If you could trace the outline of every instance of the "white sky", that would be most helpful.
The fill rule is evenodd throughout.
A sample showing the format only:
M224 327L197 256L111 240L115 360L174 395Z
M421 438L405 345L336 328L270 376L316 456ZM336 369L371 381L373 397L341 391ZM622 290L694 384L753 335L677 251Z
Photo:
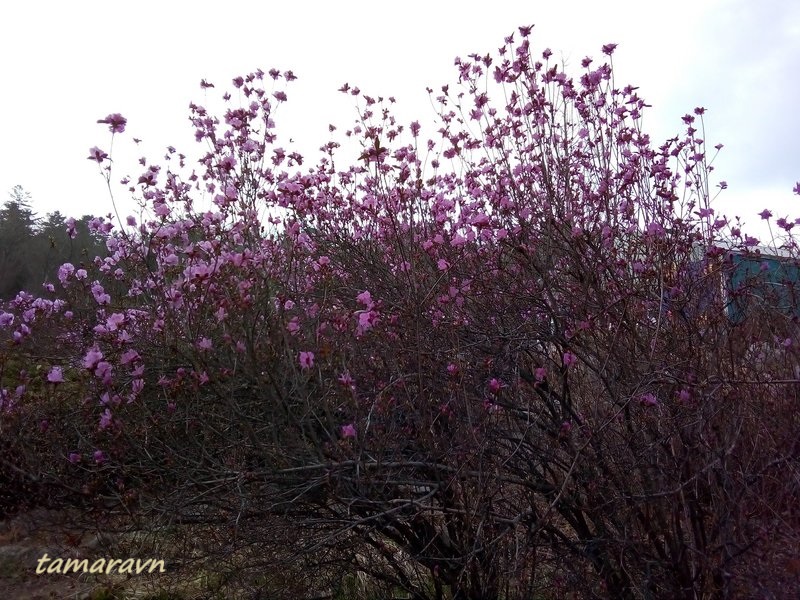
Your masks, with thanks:
M652 106L643 124L658 143L685 128L679 117L700 105L706 106L707 145L726 144L715 165L716 181L726 180L730 187L714 204L718 214L739 215L758 228L757 212L769 207L777 216L800 216L800 199L790 191L800 176L800 2L789 0L673 0L666 2L611 0L447 1L439 0L388 2L344 0L312 2L139 0L135 2L82 0L78 2L28 0L3 3L0 15L0 203L17 183L32 194L34 208L41 216L56 209L69 216L110 213L110 198L95 164L85 159L91 146L108 147L110 133L95 121L115 111L128 117L128 129L115 144L117 175L138 173L137 156L160 157L168 144L190 155L197 149L187 117L189 101L206 102L198 83L204 77L218 86L210 91L215 100L234 77L262 68L292 69L299 78L288 90L289 100L277 113L278 131L315 164L316 148L329 139L327 123L348 127L355 116L354 99L335 91L346 81L369 94L397 97L396 114L404 121L430 122L433 115L425 88L455 82L454 56L495 51L517 26L535 24L532 42L536 51L549 47L580 72L580 59L589 54L600 61L602 43L619 43L614 58L616 82L640 86L639 94ZM133 136L145 140L139 148L124 151ZM127 212L125 198L117 197L123 219Z

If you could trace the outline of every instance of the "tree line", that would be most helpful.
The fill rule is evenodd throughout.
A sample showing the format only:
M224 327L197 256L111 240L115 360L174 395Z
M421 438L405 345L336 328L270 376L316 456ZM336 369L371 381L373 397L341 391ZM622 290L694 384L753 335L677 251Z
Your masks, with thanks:
M56 274L60 265L66 262L77 264L87 263L95 256L103 253L103 241L89 228L93 215L85 215L74 221L57 210L42 217L37 216L31 205L31 195L17 184L8 194L8 199L0 210L0 301L11 300L21 290L37 293L42 292L42 284L57 282Z

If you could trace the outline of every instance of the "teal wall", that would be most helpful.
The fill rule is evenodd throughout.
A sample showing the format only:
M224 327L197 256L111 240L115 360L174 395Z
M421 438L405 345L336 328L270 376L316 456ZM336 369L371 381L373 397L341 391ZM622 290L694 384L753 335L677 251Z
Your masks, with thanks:
M729 296L728 313L732 320L740 321L753 303L764 303L769 306L778 307L786 314L800 318L800 263L796 260L779 257L733 254L731 258L732 262L732 269L728 277L727 288Z

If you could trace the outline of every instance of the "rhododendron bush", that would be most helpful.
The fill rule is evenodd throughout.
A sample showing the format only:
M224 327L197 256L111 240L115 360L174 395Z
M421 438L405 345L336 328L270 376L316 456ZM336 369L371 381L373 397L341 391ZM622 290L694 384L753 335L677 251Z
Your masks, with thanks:
M612 44L569 74L548 50L535 52L523 27L496 53L456 59L458 82L429 93L439 115L435 127L396 122L388 101L343 85L360 110L354 126L323 146L316 166L282 147L274 120L295 75L275 70L235 78L221 114L192 103L191 122L206 152L194 167L172 147L161 165L142 159L142 173L123 180L143 209L136 217L95 219L110 254L89 264L62 266L52 299L20 294L0 316L7 343L0 358L4 444L11 448L3 472L17 485L46 490L50 502L76 503L104 514L124 508L142 527L174 522L219 528L221 549L259 547L274 569L303 564L308 594L334 589L343 573L357 573L416 598L560 598L572 593L614 598L729 596L786 589L797 580L790 554L800 540L794 506L798 498L798 314L762 300L731 319L731 294L751 298L754 284L725 290L736 254L753 256L759 243L712 206L701 107L684 117L684 133L657 146L640 127L647 106L634 87L617 85L611 67ZM781 218L783 260L798 260L791 222ZM114 184L109 152L96 146L89 155ZM115 137L125 133L127 119L115 113L101 120Z

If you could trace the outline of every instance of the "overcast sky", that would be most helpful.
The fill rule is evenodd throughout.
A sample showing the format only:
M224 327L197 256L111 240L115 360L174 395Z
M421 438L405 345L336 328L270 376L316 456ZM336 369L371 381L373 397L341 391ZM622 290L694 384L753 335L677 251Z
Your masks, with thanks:
M800 216L800 198L791 189L800 178L800 2L793 0L673 0L666 2L595 0L456 2L436 0L394 2L330 1L308 2L139 0L135 2L82 0L78 2L24 0L4 3L0 11L0 202L16 183L30 192L39 215L58 210L69 216L110 213L112 204L95 164L85 159L91 146L108 147L109 133L95 121L114 111L128 117L128 131L114 144L118 174L139 172L135 161L141 153L157 158L167 145L194 152L193 129L187 121L189 101L206 102L198 84L203 77L225 90L233 77L260 68L292 69L299 78L288 90L289 100L277 114L278 129L308 155L328 139L327 124L349 125L355 116L353 100L335 91L346 81L373 95L396 96L398 117L426 122L433 117L425 88L455 82L454 57L495 51L518 25L535 24L532 42L538 51L548 46L578 72L580 59L589 54L600 60L602 43L619 43L614 55L615 81L640 86L640 95L652 105L643 126L660 142L683 129L680 117L697 106L706 106L707 146L726 145L715 164L717 181L726 180L730 187L713 205L720 214L738 215L757 227L759 211L769 206L777 216ZM144 139L139 149L125 150L133 136Z

